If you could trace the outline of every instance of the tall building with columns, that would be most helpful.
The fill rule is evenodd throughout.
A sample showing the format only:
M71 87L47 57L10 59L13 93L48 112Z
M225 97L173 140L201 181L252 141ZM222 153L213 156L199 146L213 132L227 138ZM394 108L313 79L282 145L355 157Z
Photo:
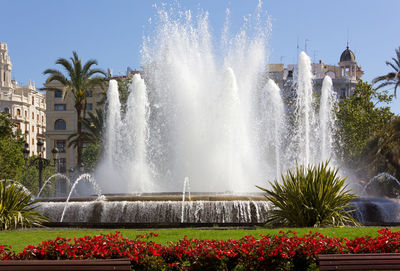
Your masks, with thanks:
M46 98L44 94L36 90L34 81L30 82L26 85L20 85L16 80L12 80L12 63L8 54L8 47L6 43L0 42L0 110L10 115L12 119L16 124L14 132L20 132L29 145L30 155L37 155L37 142L39 140L45 144L46 118ZM45 157L45 152L43 154Z

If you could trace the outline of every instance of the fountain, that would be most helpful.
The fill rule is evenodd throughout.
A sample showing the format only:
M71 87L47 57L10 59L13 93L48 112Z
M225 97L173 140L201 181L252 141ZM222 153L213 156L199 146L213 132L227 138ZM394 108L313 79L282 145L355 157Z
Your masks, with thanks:
M60 173L56 173L49 177L44 183L37 195L36 198L40 198L40 196L43 190L46 186L46 185L50 183L52 179L54 179L58 177L63 179L65 180L68 187L70 187L71 183L70 179L65 175Z
M130 93L125 112L121 111L117 81L110 80L107 95L104 155L94 176L98 184L107 193L102 201L92 201L69 198L74 189L75 183L68 198L68 204L61 202L47 202L37 208L56 221L92 223L158 223L172 225L183 223L234 223L264 223L267 218L268 205L261 193L257 193L256 185L265 186L267 181L279 177L282 171L295 166L296 161L308 164L333 156L332 139L334 135L332 109L334 99L331 79L325 78L319 113L315 110L316 99L313 94L311 59L302 51L299 56L297 75L297 95L294 105L290 106L282 101L283 92L272 79L266 80L265 69L267 62L267 40L270 30L270 22L259 4L255 16L249 16L240 31L230 38L228 30L224 31L221 44L217 45L209 30L207 13L201 14L195 19L190 11L172 13L163 8L158 11L158 21L153 35L145 38L142 51L143 63L143 72L134 75L129 88ZM183 179L189 175L191 194L187 200L184 193L179 193ZM189 188L186 179L184 189Z

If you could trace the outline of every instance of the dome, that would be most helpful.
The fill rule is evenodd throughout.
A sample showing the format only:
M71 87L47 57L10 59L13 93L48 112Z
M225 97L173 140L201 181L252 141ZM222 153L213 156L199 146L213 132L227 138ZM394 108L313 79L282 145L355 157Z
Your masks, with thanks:
M340 62L350 61L355 62L355 57L354 53L350 50L348 46L347 45L346 50L344 50L340 57Z

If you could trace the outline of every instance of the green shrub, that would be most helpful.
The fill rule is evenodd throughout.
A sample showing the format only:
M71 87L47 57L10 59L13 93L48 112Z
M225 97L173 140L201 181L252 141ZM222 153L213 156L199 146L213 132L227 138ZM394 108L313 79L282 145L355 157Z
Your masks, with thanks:
M287 226L306 227L329 226L358 225L358 224L351 215L351 205L350 201L356 197L350 190L346 190L345 182L346 178L339 177L336 169L329 167L329 161L317 165L306 167L297 165L295 170L282 175L282 181L274 180L271 184L271 189L257 187L266 192L266 198L272 205L267 224L274 226Z
M25 189L16 182L4 181L0 181L0 230L6 230L21 227L41 226L41 222L47 221L47 218L34 210L34 205L39 201L32 201L32 196L24 190Z

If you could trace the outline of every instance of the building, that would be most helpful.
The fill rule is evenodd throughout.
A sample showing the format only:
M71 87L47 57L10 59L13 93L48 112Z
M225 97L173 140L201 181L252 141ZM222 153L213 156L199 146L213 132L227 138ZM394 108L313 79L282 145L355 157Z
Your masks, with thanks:
M5 112L10 115L12 119L17 125L14 132L20 132L29 145L30 155L38 155L37 148L37 143L39 140L45 144L46 120L46 98L44 94L36 90L34 82L29 81L29 85L19 85L17 81L11 79L12 65L8 52L8 47L6 43L0 43L0 110ZM46 149L46 143L43 147Z
M358 81L362 77L364 73L356 60L354 53L347 47L342 53L339 60L338 66L325 64L321 60L317 63L312 63L312 70L314 77L314 86L317 93L321 93L322 81L326 75L330 76L332 80L334 90L340 99L345 99L353 94L354 88ZM284 64L271 64L267 66L268 73L268 77L275 81L281 89L286 90L290 89L293 85L292 82L297 66L296 64L289 64L285 69Z
M46 109L47 107L46 115L47 121L46 138L46 143L49 147L47 150L48 157L51 157L51 150L56 147L59 151L58 158L59 173L65 173L70 174L76 169L77 161L77 152L75 146L69 146L69 137L77 132L77 114L74 105L74 99L72 95L66 95L64 98L62 91L46 91ZM99 102L104 96L100 90L93 90L88 93L86 112L95 112ZM62 88L55 83L46 86L51 87Z
M72 146L68 147L69 143L68 138L77 132L77 114L74 105L74 100L71 95L64 98L63 99L61 91L48 91L46 94L47 109L46 113L48 126L46 133L46 142L49 147L47 151L47 156L51 155L51 151L55 146L59 151L59 171L62 173L66 173L69 175L73 175L77 164L77 150ZM99 102L105 99L105 90L97 88L91 91L90 91L86 108L87 112L95 112L98 107L103 107L102 103L99 106ZM132 75L140 72L129 68L128 67L126 75L116 76L112 76L112 70L108 68L108 76L110 79L123 80L129 80ZM47 87L61 88L56 83L52 83L52 85L48 85ZM84 143L84 147L88 144ZM83 131L86 128L82 127Z

